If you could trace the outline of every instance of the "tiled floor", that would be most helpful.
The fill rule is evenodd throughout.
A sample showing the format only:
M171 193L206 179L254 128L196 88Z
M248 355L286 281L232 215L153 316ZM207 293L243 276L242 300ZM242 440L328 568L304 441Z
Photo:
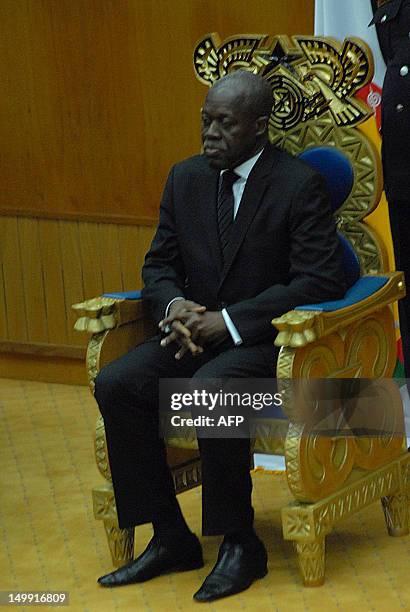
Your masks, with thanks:
M199 604L192 603L192 595L214 564L219 538L202 538L207 566L199 571L163 576L148 583L111 590L101 589L96 583L96 577L112 568L102 525L93 520L90 491L93 485L102 481L94 464L92 440L96 409L87 388L7 380L0 380L0 590L64 590L70 592L70 607L65 609L75 611L140 611L165 612L199 610ZM284 475L274 476L257 472L254 476L254 497L258 532L266 543L270 559L268 576L240 595L206 606L211 611L250 610L264 612L268 610L288 611L376 611L391 612L410 609L410 537L393 539L387 536L381 507L376 504L346 521L327 540L327 580L322 588L308 589L301 587L293 548L281 538L280 509L290 499ZM183 494L180 498L185 514L194 530L198 533L200 522L200 489ZM140 527L137 533L136 553L141 552L150 536L150 527Z

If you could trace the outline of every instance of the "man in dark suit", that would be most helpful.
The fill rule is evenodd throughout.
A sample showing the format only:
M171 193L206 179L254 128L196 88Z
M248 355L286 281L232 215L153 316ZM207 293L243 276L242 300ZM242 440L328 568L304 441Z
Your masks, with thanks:
M394 251L397 269L404 271L407 289L407 296L399 302L400 325L406 378L410 379L410 239L409 231L410 215L410 0L372 0L374 17L371 23L376 25L377 32L383 57L387 67L382 94L382 154L385 190L389 206L389 212Z
M167 180L161 205L159 225L143 268L144 287L143 295L163 333L103 369L97 379L95 395L104 418L120 527L153 522L154 536L145 552L129 565L99 579L101 585L110 586L143 581L170 570L189 570L203 565L200 543L187 527L177 502L163 444L158 434L158 378L178 378L219 379L274 376L277 353L271 319L303 303L314 303L343 296L345 288L339 243L322 178L308 166L271 146L268 140L268 121L273 101L270 85L260 77L241 70L220 80L209 91L202 112L202 134L204 153L174 165ZM254 512L251 504L250 443L248 439L198 438L202 467L203 534L224 536L215 567L194 597L199 601L209 601L244 590L267 573L267 552L253 529Z

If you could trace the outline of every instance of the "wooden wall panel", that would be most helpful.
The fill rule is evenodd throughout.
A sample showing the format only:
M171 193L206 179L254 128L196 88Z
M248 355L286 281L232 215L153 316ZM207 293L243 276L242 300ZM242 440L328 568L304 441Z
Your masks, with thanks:
M4 291L0 292L0 351L6 351L43 355L79 357L88 337L73 330L76 315L71 309L72 304L107 292L135 290L141 286L140 269L155 228L109 224L39 219L0 217L0 230L4 238L0 243L0 273Z
M131 226L123 226L118 228L119 249L119 253L122 276L122 281L124 285L129 286L133 285L139 287L140 281L140 268L138 264L139 250L138 243L136 239L136 235L135 228Z
M43 220L38 222L39 238L40 246L39 253L39 257L42 263L44 277L45 293L44 310L41 314L47 323L47 328L48 342L55 345L64 345L68 344L68 328L66 312L66 305L64 287L64 271L62 261L62 253L60 239L59 220Z
M0 81L3 87L0 102L2 156L0 167L0 210L5 214L29 214L52 217L127 222L156 218L161 190L171 163L199 151L199 111L207 89L193 77L192 52L197 41L207 33L217 30L222 38L241 32L282 33L311 33L313 29L313 0L228 0L66 0L0 0Z
M0 263L0 338L8 337L8 327L6 311L7 305L6 300L5 285L4 274L3 270L4 266ZM2 225L0 220L0 230ZM0 247L0 253L1 251L1 245Z
M99 234L99 227L97 224L85 223L80 223L75 229L75 235L78 240L80 262L86 263L82 267L82 285L87 295L100 295L103 291L103 279L101 267L100 248L104 248L104 243L101 242ZM109 243L105 247L110 248Z
M83 270L80 247L79 224L75 222L65 222L61 221L59 224L59 233L61 248L61 259L63 271L64 285L64 296L65 310L64 315L67 320L67 336L69 344L82 344L77 334L73 328L75 317L74 312L70 310L70 305L77 302L83 301L85 296L83 278L89 278L92 276L88 272L91 266L95 266L96 262L85 261L86 271Z
M27 317L24 290L22 265L19 239L18 234L18 219L14 218L0 218L1 237L0 244L0 250L3 273L4 290L6 305L6 309L5 313L7 321L7 339L11 341L28 341L28 334Z
M18 229L19 245L21 268L21 275L23 282L23 286L27 332L27 338L34 342L48 342L48 335L46 315L44 305L46 303L45 296L46 289L45 289L42 260L39 245L39 236L38 227L39 223L37 219L21 218L18 221Z
M120 251L119 234L119 226L108 224L106 225L100 224L98 232L98 241L100 245L100 266L102 278L102 282L105 292L117 292L119 287L124 287L121 260L119 255ZM134 289L136 286L136 280L134 280ZM130 267L135 269L135 261L133 266Z

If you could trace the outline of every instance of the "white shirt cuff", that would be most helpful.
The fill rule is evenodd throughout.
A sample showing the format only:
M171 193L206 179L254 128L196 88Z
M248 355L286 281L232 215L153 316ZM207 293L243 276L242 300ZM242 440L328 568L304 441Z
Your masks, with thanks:
M168 317L170 308L171 306L175 301L184 300L185 298L181 296L176 296L178 297L173 298L168 304L165 311L165 316L164 318Z
M239 346L243 343L242 339L238 331L232 321L226 309L222 309L222 315L224 319L227 328L230 334L235 345L235 346Z
M185 298L181 296L176 296L178 297L173 298L168 304L165 311L165 315L164 318L168 317L170 308L171 306L175 301L184 300ZM169 334L172 330L170 325L168 323L163 330L163 331L165 334Z

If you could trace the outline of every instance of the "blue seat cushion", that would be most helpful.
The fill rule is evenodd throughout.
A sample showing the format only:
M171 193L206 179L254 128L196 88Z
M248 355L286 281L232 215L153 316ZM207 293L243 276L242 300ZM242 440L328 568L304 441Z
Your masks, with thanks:
M288 417L284 413L280 405L273 405L271 406L264 406L262 410L258 411L254 411L252 414L252 420L257 422L259 420L269 419L273 419L288 420Z
M123 292L111 293L107 293L103 294L103 297L108 297L112 298L121 299L136 300L141 299L141 290L138 290L134 291Z
M348 290L342 299L316 304L304 305L296 307L295 310L312 310L324 312L332 312L353 305L377 292L380 289L387 283L389 277L379 276L363 276L352 286Z
M302 305L295 308L295 310L314 310L318 311L329 312L350 306L368 297L377 291L386 284L388 277L380 276L362 276L357 282L353 284L342 299L316 304ZM109 293L104 294L104 297L135 300L141 299L141 290L136 291Z

